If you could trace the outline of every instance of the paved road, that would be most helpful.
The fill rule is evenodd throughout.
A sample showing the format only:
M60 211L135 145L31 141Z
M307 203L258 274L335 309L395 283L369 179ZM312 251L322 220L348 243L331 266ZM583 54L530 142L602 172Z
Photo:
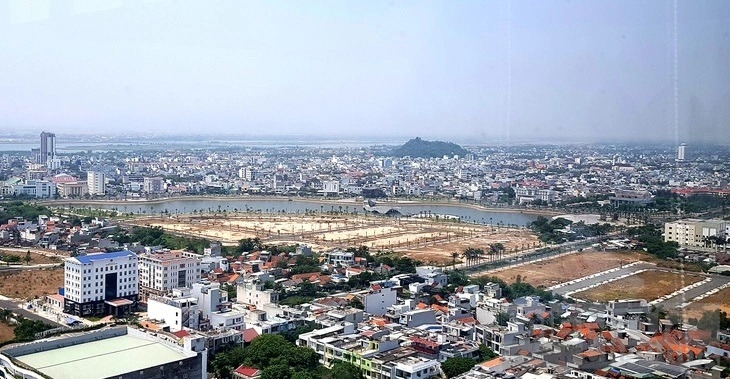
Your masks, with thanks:
M665 309L670 309L680 305L685 302L689 302L696 297L706 293L711 290L717 288L730 282L730 277L718 275L708 275L711 281L689 290L682 294L673 297L658 303L659 305L663 305Z
M26 318L33 320L39 320L51 325L58 326L64 326L66 325L60 324L40 316L32 311L22 308L19 306L22 302L11 300L0 300L0 308L8 309L17 314L19 314Z

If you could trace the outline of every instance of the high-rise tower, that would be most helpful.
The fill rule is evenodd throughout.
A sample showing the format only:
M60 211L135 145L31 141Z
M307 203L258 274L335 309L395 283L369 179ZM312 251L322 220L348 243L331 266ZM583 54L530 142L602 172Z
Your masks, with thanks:
M47 132L42 132L40 136L41 140L40 149L40 158L38 163L45 164L47 165L56 155L55 142L55 134Z
M683 143L678 146L677 155L677 161L680 162L684 162L686 158L685 153L686 155L686 144Z

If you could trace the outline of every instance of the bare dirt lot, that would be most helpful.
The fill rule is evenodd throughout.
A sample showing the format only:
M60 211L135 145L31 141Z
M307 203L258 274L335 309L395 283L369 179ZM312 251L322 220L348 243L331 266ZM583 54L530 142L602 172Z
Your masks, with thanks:
M25 264L26 251L30 251L31 259L32 260L28 263L32 265L35 264L62 263L62 257L55 257L52 252L41 252L36 250L10 248L8 249L0 249L0 255L13 255L18 256L23 264Z
M0 343L8 341L14 339L15 335L14 334L14 327L7 324L3 322L0 322Z
M635 299L639 298L649 300L653 300L665 295L669 294L679 289L700 281L704 278L698 275L688 274L683 275L659 270L649 270L609 283L584 291L573 294L573 297L598 302L607 302L611 300L622 299Z
M701 318L703 313L707 311L713 311L718 308L722 311L730 313L730 288L726 288L715 294L693 303L684 308L683 314L686 321L690 318Z
M529 264L486 275L498 277L508 283L514 282L519 274L522 280L536 286L550 286L604 271L646 258L644 254L632 251L616 252L607 252L587 251Z
M53 294L57 293L59 287L63 287L64 283L64 268L57 267L50 269L42 269L15 271L10 272L0 271L0 295L12 298L30 299L48 294Z
M365 245L376 251L396 251L426 263L449 265L452 261L451 252L461 252L468 247L475 247L487 250L490 243L503 243L507 254L538 246L539 242L536 235L525 229L500 228L452 221L412 218L392 218L356 215L292 215L230 214L224 217L198 216L181 216L145 218L132 221L138 225L159 226L172 232L220 241L226 245L234 245L244 238L257 237L268 244L287 243L305 243L320 250Z

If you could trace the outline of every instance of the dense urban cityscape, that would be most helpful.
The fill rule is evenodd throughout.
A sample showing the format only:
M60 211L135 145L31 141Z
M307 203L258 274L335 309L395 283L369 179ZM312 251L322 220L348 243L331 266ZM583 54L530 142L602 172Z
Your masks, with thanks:
M730 152L724 147L620 144L503 144L467 146L415 138L402 145L278 146L182 147L164 144L144 147L104 145L59 153L56 133L42 132L37 149L2 153L2 283L3 373L25 378L70 377L81 366L95 377L338 378L569 378L720 377L728 374L730 276L728 187Z
M0 0L0 379L730 379L730 109L730 1L724 0L256 1Z

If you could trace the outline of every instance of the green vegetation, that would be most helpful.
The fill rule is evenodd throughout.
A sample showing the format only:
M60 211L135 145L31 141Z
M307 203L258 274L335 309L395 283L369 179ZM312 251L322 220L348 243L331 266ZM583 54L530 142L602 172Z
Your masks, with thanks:
M29 220L37 220L38 216L43 215L51 215L52 211L48 208L44 206L16 200L2 203L0 203L0 224L4 224L9 220L16 217L20 217Z
M678 255L679 244L675 242L665 242L662 236L662 231L660 227L655 225L646 225L643 226L631 228L627 230L628 234L636 237L638 241L642 243L648 253L662 259L671 258L676 258Z
M440 158L445 155L450 156L454 155L465 156L469 152L460 146L454 143L438 141L429 141L423 140L419 137L410 140L400 147L397 148L389 154L396 157L402 157L409 156L415 158Z
M496 283L501 287L503 296L510 300L521 297L528 296L536 296L540 297L542 301L549 301L560 297L553 294L553 293L542 286L535 287L529 283L523 282L521 276L517 275L515 283L509 284L497 277L483 276L472 280L473 284L483 285L490 282Z
M210 241L202 238L196 238L182 237L165 232L162 227L155 226L153 227L133 227L130 231L120 230L114 235L113 240L121 244L128 243L138 242L146 246L159 246L174 250L183 249L200 253L210 245Z
M546 243L561 243L567 240L564 234L559 232L559 230L564 228L567 226L572 224L572 222L564 218L558 218L551 220L539 215L538 219L530 224L531 229L538 233L540 240Z
M361 378L362 374L358 368L349 364L341 363L335 363L330 371L318 364L318 357L315 351L306 347L298 347L281 335L271 334L266 334L255 338L249 346L245 347L238 346L216 353L209 367L220 379L231 378L231 371L242 364L262 370L261 379L278 379L301 378L324 379L355 378Z
M389 266L399 273L416 273L415 267L421 264L421 262L412 259L392 252L387 253L381 252L374 256L370 252L369 248L366 246L361 246L357 248L351 247L345 250L348 252L353 252L356 257L365 258L369 264L373 264L376 266L383 264Z
M477 364L473 359L467 358L449 358L440 365L442 369L448 378L452 378L456 376L460 375L470 370Z
M21 316L15 316L17 323L14 330L14 336L13 342L26 342L35 340L35 335L46 330L53 329L54 327L41 321L28 319ZM0 309L0 322L4 322L6 323L10 322L13 315L12 311L5 309Z
M717 310L704 312L700 319L689 318L688 322L697 326L698 329L711 331L713 338L716 336L718 330L725 330L730 329L730 320L727 313L719 309L715 309Z

